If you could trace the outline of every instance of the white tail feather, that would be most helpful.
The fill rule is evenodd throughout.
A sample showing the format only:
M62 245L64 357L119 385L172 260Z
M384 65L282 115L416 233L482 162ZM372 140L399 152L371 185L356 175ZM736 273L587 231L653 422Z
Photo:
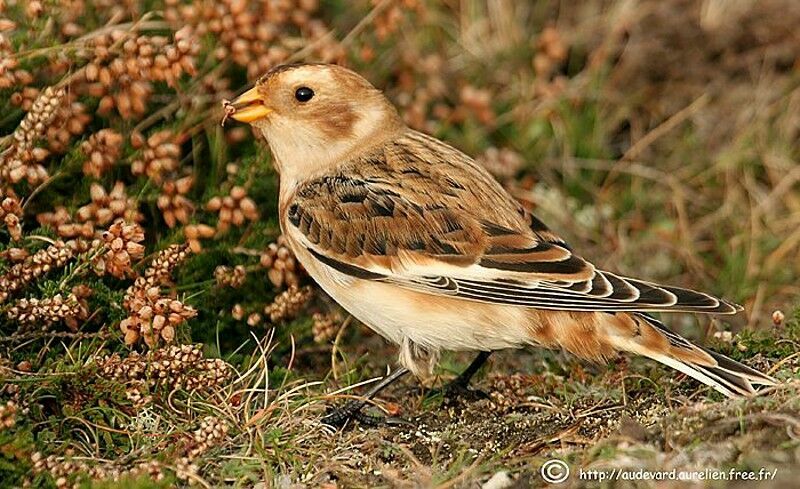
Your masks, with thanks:
M614 336L614 345L617 349L634 353L650 358L681 372L713 388L727 397L752 396L758 394L751 384L770 385L775 385L776 381L767 375L757 371L723 355L697 346L668 329L655 318L642 314L636 316L645 320L647 324L676 344L673 348L690 349L695 349L699 352L705 352L707 360L717 363L694 362L676 357L664 351L656 351L647 347L632 337Z
M631 341L624 342L618 341L616 346L621 349L644 356L661 363L685 374L704 384L713 388L727 397L734 398L745 394L740 391L734 391L719 380L714 378L691 365L665 355L649 351L641 345Z

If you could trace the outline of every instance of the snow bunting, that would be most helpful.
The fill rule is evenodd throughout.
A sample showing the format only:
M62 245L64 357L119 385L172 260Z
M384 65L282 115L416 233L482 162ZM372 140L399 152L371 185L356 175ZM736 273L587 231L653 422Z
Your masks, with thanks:
M280 179L279 209L282 230L300 262L321 287L355 317L399 346L399 368L367 393L368 398L409 370L418 376L429 374L442 350L477 351L479 356L455 382L463 388L493 350L531 346L562 348L584 359L603 361L622 351L646 356L686 374L728 396L755 394L753 384L772 385L773 378L693 343L671 331L648 313L674 311L732 315L743 308L705 293L628 278L599 269L573 251L567 243L512 198L481 166L468 156L438 139L408 128L383 94L358 74L337 65L301 64L275 67L235 101L225 103L226 116L253 125L268 141ZM359 400L327 418L336 424L355 414L365 404Z

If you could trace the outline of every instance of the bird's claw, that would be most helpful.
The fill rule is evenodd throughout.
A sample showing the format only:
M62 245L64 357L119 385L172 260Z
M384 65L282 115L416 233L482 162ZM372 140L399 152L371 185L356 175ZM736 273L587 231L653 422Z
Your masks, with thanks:
M450 403L459 400L464 400L470 402L478 401L489 398L489 395L484 391L477 389L471 389L466 385L456 380L445 385L439 390L444 400Z
M330 406L327 407L327 413L321 420L322 423L337 428L342 427L351 419L355 419L360 412L363 406L363 402L351 400L337 408Z
M374 415L362 412L365 405L362 401L352 400L337 408L329 406L328 412L322 419L321 423L337 428L344 427L348 421L353 420L367 426L375 427L380 426L413 426L413 424L401 418L397 417Z

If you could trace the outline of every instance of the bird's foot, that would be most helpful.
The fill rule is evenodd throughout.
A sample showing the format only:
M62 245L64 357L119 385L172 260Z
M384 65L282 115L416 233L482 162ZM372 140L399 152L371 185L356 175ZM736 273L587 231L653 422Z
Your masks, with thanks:
M446 403L451 404L461 400L468 402L473 402L489 398L488 394L482 390L469 388L465 383L461 382L457 379L445 385L436 392L441 394Z
M373 427L386 426L413 426L413 424L399 417L374 415L362 412L365 405L364 401L355 400L351 400L338 408L328 407L328 412L322 419L322 423L333 427L340 428L345 426L350 420L357 421L364 425Z
M343 427L349 421L363 416L362 410L365 404L361 401L355 400L350 400L341 406L336 408L332 406L327 406L327 413L322 419L322 423L334 427Z

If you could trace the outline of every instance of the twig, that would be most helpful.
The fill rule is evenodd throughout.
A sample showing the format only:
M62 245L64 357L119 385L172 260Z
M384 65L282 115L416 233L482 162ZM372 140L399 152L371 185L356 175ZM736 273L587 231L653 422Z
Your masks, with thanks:
M383 0L377 5L365 16L344 36L340 42L342 46L346 45L366 28L382 10L386 8L393 0ZM319 46L326 42L334 36L334 32L332 29L330 32L296 52L286 60L286 63L292 63L303 59L315 49Z
M338 346L342 337L343 337L344 332L351 321L353 316L349 316L343 321L341 326L334 340L333 345L331 351L331 371L335 380L338 385L339 382L339 376L336 359L338 351Z
M165 30L170 26L164 21L148 21L147 19L152 17L152 12L148 12L139 21L120 24L110 24L89 33L71 42L43 48L33 49L12 54L12 58L19 60L28 57L44 56L50 52L56 50L60 52L71 49L83 49L87 47L86 42L116 30Z
M22 206L23 212L27 207L31 200L42 191L50 184L55 180L61 176L62 172L59 171L54 174L49 176L28 195L24 202Z
M697 111L705 106L710 98L706 92L684 108L671 116L648 133L629 148L623 155L621 161L627 161L636 159L640 153L658 139L676 127L687 119Z
M796 352L782 359L774 365L767 371L767 375L772 375L783 366L783 365L800 356L800 352Z
M113 336L109 331L103 331L92 333L82 332L73 333L69 332L35 331L34 332L20 333L15 333L9 336L1 337L0 339L0 343L13 343L19 341L24 341L33 340L41 338L79 339L78 340L93 338L98 338L107 339Z

